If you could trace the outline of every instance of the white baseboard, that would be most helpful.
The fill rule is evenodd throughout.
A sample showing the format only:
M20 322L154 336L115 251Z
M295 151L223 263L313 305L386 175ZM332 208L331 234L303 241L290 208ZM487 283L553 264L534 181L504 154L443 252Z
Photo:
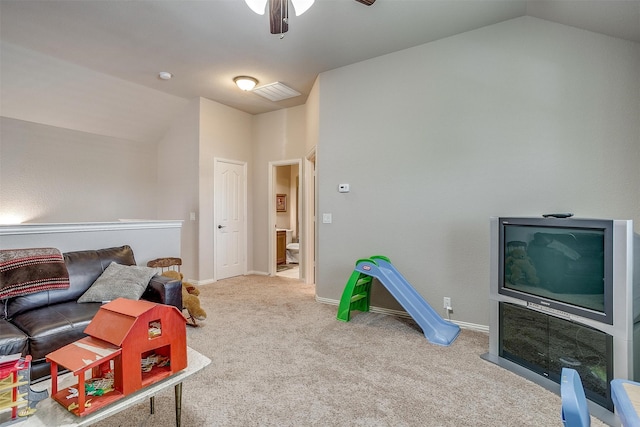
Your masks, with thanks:
M388 309L380 307L370 306L370 312L398 317L407 318L412 318L407 312L398 310ZM485 325L475 324L467 322L458 321L451 319L446 319L448 320L464 329L472 330L485 333L489 333L489 326ZM316 296L316 301L321 303L338 306L339 304L339 300L324 298Z
M255 275L268 276L269 274L268 272L260 271L250 271L245 274L250 275Z
M204 285L211 284L216 282L217 281L212 278L201 280L200 281L188 279L184 280L195 285ZM268 276L268 273L259 271L250 271L243 275L255 275Z
M186 282L199 286L215 283L215 280L211 279L207 279L199 281L189 279L185 279Z

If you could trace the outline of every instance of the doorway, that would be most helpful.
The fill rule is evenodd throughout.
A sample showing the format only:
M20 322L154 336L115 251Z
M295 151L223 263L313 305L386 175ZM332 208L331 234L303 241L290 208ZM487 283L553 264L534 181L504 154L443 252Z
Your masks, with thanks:
M315 267L316 239L316 148L314 147L305 155L304 170L304 195L303 199L304 207L304 236L307 236L304 240L304 264L302 268L304 272L304 279L306 284L315 285L315 276L316 272Z
M304 219L302 212L303 208L301 186L303 180L302 171L302 163L299 159L270 162L269 186L270 190L269 215L270 228L268 241L269 245L269 276L280 275L300 279L304 277L303 262L305 258L303 245Z
M214 201L215 205L214 214L214 232L215 280L238 276L246 273L246 254L247 250L246 239L246 197L247 193L246 184L247 166L246 162L218 159L214 159L214 174L215 180Z

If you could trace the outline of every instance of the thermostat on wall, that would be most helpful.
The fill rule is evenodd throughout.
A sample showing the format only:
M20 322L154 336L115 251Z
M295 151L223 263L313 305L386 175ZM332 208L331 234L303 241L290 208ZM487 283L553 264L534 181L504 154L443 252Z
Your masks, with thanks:
M349 184L339 184L338 187L338 191L342 193L346 193L349 192L350 188Z

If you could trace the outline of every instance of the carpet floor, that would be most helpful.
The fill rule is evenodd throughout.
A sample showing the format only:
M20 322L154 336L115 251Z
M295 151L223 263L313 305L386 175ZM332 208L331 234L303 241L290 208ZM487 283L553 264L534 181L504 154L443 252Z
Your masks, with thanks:
M561 426L559 396L525 379L479 358L488 348L488 334L465 329L451 346L445 347L430 344L412 320L371 313L354 312L349 323L335 320L337 307L316 302L313 287L294 279L280 277L240 276L200 287L201 304L209 314L201 327L187 329L188 345L213 360L211 365L183 383L182 426L199 426L485 426ZM125 426L141 426L158 427L175 425L173 389L156 395L155 414L150 415L148 403L138 405L97 424L102 427ZM606 425L592 417L592 426L597 427Z

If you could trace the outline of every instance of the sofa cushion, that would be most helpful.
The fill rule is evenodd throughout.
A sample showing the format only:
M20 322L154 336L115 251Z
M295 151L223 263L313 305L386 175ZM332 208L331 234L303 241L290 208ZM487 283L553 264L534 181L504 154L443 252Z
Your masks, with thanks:
M5 320L0 320L0 355L10 355L19 353L23 355L26 355L28 351L28 337L24 332Z
M78 300L78 303L93 302L103 302L110 301L119 297L137 300L142 296L151 278L156 275L156 270L152 268L139 266L124 266L114 262L110 264L102 274Z
M69 275L70 286L68 289L44 291L29 295L12 298L8 300L5 309L6 318L11 319L18 314L42 307L61 302L76 301L94 282L113 261L123 265L135 265L135 260L131 246L126 245L122 246L97 250L76 251L63 254Z
M47 354L81 338L85 337L84 330L91 321L102 304L96 303L79 304L74 301L45 307L15 316L12 323L30 337L29 349L33 362L43 360Z

